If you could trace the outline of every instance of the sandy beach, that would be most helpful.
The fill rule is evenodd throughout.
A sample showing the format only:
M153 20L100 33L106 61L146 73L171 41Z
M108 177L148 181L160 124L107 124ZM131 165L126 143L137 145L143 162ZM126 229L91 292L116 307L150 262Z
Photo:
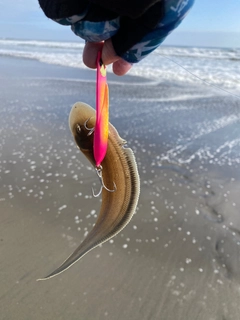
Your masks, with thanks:
M92 198L91 186L99 187L97 178L90 164L76 147L68 126L68 116L73 104L79 100L95 106L95 72L91 71L50 65L32 60L0 57L1 107L0 128L0 258L0 320L13 320L39 319L129 320L238 320L240 312L240 196L240 142L240 99L206 86L181 85L170 82L152 82L143 78L128 76L118 78L109 73L108 78L110 93L110 120L135 153L141 179L141 193L137 211L129 225L113 240L92 251L66 272L48 281L35 281L51 272L71 254L94 224L101 205L100 198Z

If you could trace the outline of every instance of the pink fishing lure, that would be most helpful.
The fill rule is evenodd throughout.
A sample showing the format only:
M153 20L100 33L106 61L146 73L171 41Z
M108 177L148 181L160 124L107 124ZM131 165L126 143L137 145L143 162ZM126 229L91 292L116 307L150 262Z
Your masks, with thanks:
M106 80L106 66L102 63L101 58L101 52L98 52L97 61L97 73L96 96L96 122L94 132L93 150L95 162L96 162L96 167L99 168L105 156L107 151L108 135L109 110L109 99L108 86Z

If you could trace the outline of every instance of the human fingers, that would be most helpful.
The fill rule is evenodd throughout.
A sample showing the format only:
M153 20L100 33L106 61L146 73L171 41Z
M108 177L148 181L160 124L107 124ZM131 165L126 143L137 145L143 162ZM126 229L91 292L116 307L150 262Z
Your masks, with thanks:
M120 59L114 62L112 66L113 73L119 76L123 76L124 75L131 69L132 66L133 65L128 62L120 58Z
M95 69L96 67L96 63L97 55L100 50L102 51L102 60L105 65L107 65L111 64L121 58L116 55L116 54L111 42L111 40L108 40L104 42L87 42L84 48L83 55L83 61L84 63L87 67Z
M104 64L107 65L112 64L112 69L115 75L122 76L126 74L130 69L132 65L128 62L119 57L116 53L113 47L111 39L109 39L104 42L104 43L102 51L102 59Z
M112 68L114 73L119 76L121 76L127 73L130 69L132 65L124 60L117 56L113 47L112 43L110 39L108 41L96 43L97 42L87 42L84 49L83 56L83 61L86 66L90 68L95 69L96 67L96 61L99 50L102 50L102 60L105 65L113 64Z
M86 66L92 69L96 69L97 65L96 64L97 59L97 55L100 50L102 50L104 42L87 42L85 45L83 52L83 61Z

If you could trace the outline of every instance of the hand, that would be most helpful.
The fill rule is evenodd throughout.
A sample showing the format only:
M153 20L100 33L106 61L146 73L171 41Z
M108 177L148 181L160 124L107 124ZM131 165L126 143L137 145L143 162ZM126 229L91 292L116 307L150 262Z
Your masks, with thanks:
M83 56L83 61L86 66L90 68L95 69L96 67L97 53L101 50L102 50L102 60L105 65L113 64L112 65L112 67L113 73L119 76L123 76L124 75L131 69L132 65L128 62L117 56L113 47L111 39L109 39L104 42L87 42L84 49Z
M96 68L96 64L97 52L102 49L102 60L105 65L112 64L112 69L115 74L120 76L125 74L130 70L133 63L137 63L148 55L158 47L164 40L181 22L193 4L195 0L141 0L136 6L137 0L115 0L113 1L105 0L39 0L40 6L48 17L63 25L70 25L73 32L78 36L88 41L85 46L83 56L83 61L86 66L90 68Z

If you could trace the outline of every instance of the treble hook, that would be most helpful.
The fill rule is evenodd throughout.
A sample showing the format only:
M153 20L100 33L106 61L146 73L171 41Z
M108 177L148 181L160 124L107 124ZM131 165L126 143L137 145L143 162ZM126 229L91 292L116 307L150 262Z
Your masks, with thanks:
M114 188L113 190L108 189L105 185L103 180L102 173L102 169L103 169L101 165L100 166L95 168L96 170L96 172L100 180L101 186L100 190L98 194L95 194L93 188L92 189L92 193L94 197L97 197L101 194L103 187L106 191L111 192L115 192L117 189L115 182L113 182Z
M86 135L89 136L94 132L94 127L92 128L88 128L87 126L87 122L92 118L88 118L85 122L84 124L84 128L88 131L90 132Z

